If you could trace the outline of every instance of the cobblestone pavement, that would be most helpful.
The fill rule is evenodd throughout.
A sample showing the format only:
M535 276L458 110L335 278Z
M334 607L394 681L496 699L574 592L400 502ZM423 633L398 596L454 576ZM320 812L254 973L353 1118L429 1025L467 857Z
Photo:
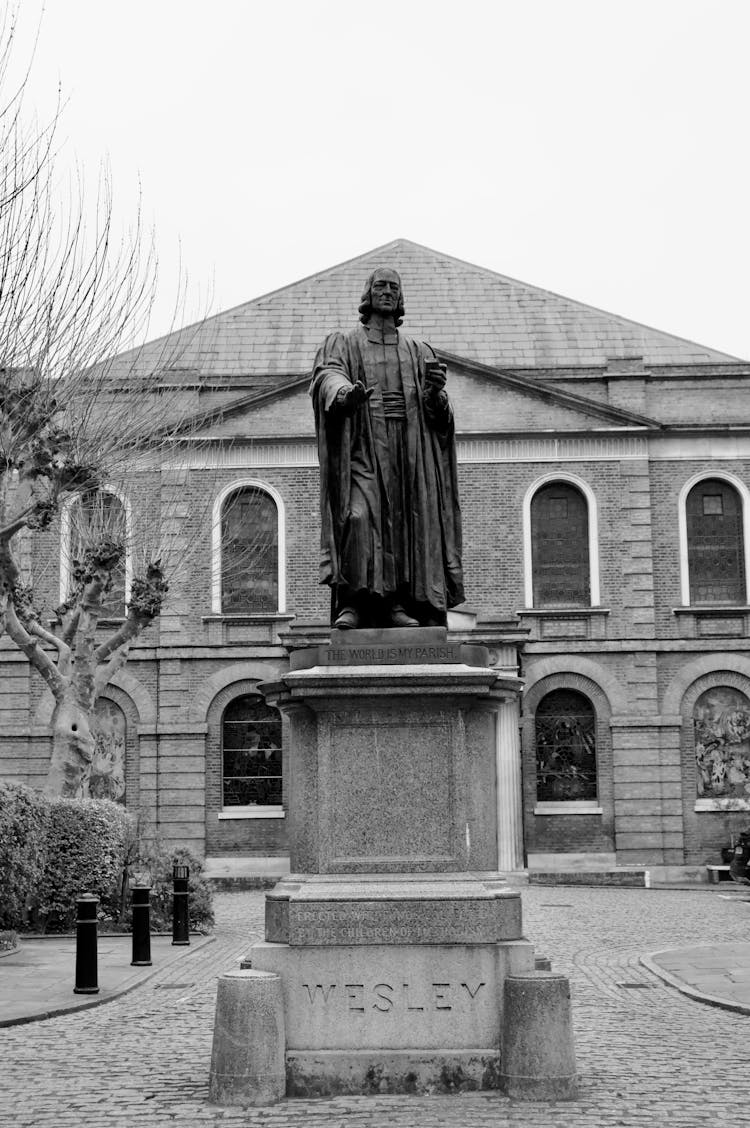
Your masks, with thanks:
M403 1096L349 1097L315 1101L289 1100L267 1109L220 1109L206 1103L217 975L236 967L262 929L262 893L234 893L217 895L217 939L128 995L95 1009L0 1030L0 1123L20 1128L152 1128L164 1125L248 1125L266 1128L504 1128L509 1125L548 1128L639 1126L682 1128L750 1125L750 1018L693 1001L656 977L638 961L642 954L669 947L750 939L750 903L705 890L590 889L530 887L522 890L526 936L571 981L581 1099L555 1104L512 1102L497 1092L420 1097Z

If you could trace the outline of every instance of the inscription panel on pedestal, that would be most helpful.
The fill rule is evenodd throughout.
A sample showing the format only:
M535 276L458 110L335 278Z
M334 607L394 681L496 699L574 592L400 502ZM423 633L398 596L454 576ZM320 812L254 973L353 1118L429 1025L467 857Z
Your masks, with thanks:
M358 869L380 870L390 862L406 868L426 868L433 864L443 869L456 855L454 827L454 730L449 720L387 720L381 715L376 720L336 723L331 728L329 767L329 799L330 857L334 864L356 863Z
M253 968L274 971L281 976L285 1002L287 1049L325 1049L496 1047L500 1032L502 977L497 966L500 950L496 945L417 945L351 948L343 945L324 949L269 944L252 947Z
M440 900L328 901L293 903L289 906L288 921L285 929L277 927L266 938L296 945L438 943L492 943L500 939L515 939L521 936L521 919L520 896L509 895L501 898Z

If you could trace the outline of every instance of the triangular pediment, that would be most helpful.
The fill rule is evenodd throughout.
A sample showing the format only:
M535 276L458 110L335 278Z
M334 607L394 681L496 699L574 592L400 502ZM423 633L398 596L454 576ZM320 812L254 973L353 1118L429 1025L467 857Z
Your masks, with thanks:
M507 373L458 357L443 353L448 369L448 389L453 402L458 434L546 433L551 430L574 432L611 429L643 432L659 430L658 422L517 374ZM272 438L313 437L314 421L306 376L273 391L240 396L218 408L202 425L196 416L189 424L190 433L197 439L212 437L219 439L265 440Z

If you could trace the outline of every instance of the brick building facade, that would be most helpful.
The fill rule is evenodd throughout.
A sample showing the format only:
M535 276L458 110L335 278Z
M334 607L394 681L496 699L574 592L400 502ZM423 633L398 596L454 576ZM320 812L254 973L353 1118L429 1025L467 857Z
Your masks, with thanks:
M135 469L186 524L205 513L189 569L173 589L161 618L136 645L99 706L105 752L118 760L119 795L166 838L187 844L210 858L281 856L286 850L284 791L291 755L283 725L256 690L288 668L288 648L326 637L329 592L318 585L318 469L308 382L314 350L329 330L353 325L365 278L376 265L391 265L401 273L406 301L405 331L429 341L446 360L457 425L467 602L450 617L449 630L487 643L498 665L520 670L525 686L519 715L501 717L498 727L499 809L505 865L603 865L694 866L716 860L732 834L750 824L750 682L747 520L750 497L749 363L616 317L402 240L224 313L185 336L168 384L212 419L199 434L177 446L157 470ZM5 639L0 641L0 773L35 784L46 772L52 699L20 653ZM243 528L262 529L254 574L230 583L225 565ZM56 561L64 524L28 548ZM242 498L244 522L231 528L227 505ZM163 345L157 341L137 358L145 366ZM50 607L61 579L48 569Z

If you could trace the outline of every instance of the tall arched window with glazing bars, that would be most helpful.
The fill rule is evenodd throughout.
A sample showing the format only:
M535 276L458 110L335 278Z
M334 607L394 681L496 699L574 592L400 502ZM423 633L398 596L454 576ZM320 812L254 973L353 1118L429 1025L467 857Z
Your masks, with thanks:
M742 514L742 500L737 490L726 480L708 478L700 481L690 490L686 500L686 520L689 586L691 604L744 604L746 599L746 582L744 562L744 536Z
M226 614L238 613L259 614L277 612L279 602L278 565L278 511L274 499L263 490L249 485L235 491L224 500L221 513L221 611Z
M588 508L586 499L581 491L569 482L559 481L544 485L535 493L531 501L531 534L533 605L539 608L557 608L589 606L591 599Z

